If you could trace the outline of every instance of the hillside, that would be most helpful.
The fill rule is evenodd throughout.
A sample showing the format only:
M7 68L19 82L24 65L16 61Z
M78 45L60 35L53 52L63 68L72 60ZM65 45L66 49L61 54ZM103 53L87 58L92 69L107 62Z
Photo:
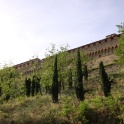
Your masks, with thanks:
M122 72L121 72L119 73L110 74L110 76L113 80L111 92L112 96L108 98L105 98L101 89L100 81L98 77L91 79L87 82L84 82L85 95L85 99L83 102L79 102L76 97L75 94L74 89L68 90L68 88L64 88L66 89L60 93L59 97L59 103L52 103L51 96L51 95L47 94L47 95L43 92L42 91L42 95L38 95L35 97L26 98L28 97L22 97L15 99L11 99L7 102L8 101L3 101L1 97L0 100L0 124L53 124L104 124L124 124L124 73Z

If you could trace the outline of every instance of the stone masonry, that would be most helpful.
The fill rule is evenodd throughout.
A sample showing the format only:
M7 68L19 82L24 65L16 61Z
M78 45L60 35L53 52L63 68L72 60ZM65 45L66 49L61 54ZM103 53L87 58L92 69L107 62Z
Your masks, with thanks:
M91 58L91 59L88 63L88 69L91 74L95 73L95 69L98 68L100 60L101 61L103 61L104 65L105 65L107 70L110 72L115 71L113 70L118 70L119 68L119 66L114 64L114 60L117 60L117 56L114 53L115 50L118 46L118 40L120 36L120 34L112 34L107 36L105 36L107 37L103 39L86 45L80 46L80 47L69 50L68 52L72 53L74 52L78 49L80 49L80 51L84 51L85 54ZM23 74L27 75L32 72L34 71L32 67L32 63L33 65L34 61L38 61L39 65L39 68L41 68L42 62L44 60L40 60L39 58L35 58L37 59L30 60L26 62L18 64L19 65L15 65L15 67L18 71L19 69L21 70Z

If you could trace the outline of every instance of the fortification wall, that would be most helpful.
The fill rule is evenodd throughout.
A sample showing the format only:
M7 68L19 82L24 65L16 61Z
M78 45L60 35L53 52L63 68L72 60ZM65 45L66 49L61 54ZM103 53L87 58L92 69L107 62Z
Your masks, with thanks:
M38 58L37 58L35 59L34 59L21 63L14 66L17 71L20 72L25 76L26 76L36 71L35 68L36 70L36 66L38 66L38 69L41 69L41 62L43 61Z
M103 61L104 65L109 67L107 68L106 66L106 68L109 72L114 71L118 69L119 69L119 65L117 68L116 64L114 67L114 60L117 60L118 59L117 56L115 56L114 52L118 46L118 40L120 36L120 34L116 35L118 34L112 34L107 36L105 36L107 37L103 39L86 45L78 47L79 48L75 48L68 51L69 52L71 53L76 52L77 49L81 49L79 50L82 51L91 59L88 63L87 66L88 64L88 70L90 70L91 75L98 72L95 72L98 70L95 68L98 68L100 60L101 61ZM32 60L18 64L19 65L15 65L15 67L16 69L21 71L24 75L27 75L35 71L33 67L33 65L34 61L38 61L40 70L41 68L41 66L42 60L41 60L37 58L37 59Z
M70 50L69 52L74 52L78 49L80 49L80 51L82 51L91 59L87 64L89 72L89 76L91 77L93 76L97 76L99 73L99 65L100 61L103 61L106 71L110 73L110 72L112 73L113 72L117 72L120 68L120 66L115 64L115 60L119 59L118 58L114 53L115 49L116 50L118 46L118 40L120 36L120 34L116 35L118 34L112 34L107 36L105 36L107 37L103 39L86 45Z
M109 65L115 62L113 61L118 59L116 55L115 56L114 52L118 46L118 40L120 36L120 34L116 35L118 34L112 34L107 36L105 36L107 37L103 39L89 44L76 48L69 51L70 52L75 52L77 48L78 49L79 48L81 52L82 51L92 60L88 62L88 68L90 69L97 68L99 66L99 62L102 61L103 61L104 65Z

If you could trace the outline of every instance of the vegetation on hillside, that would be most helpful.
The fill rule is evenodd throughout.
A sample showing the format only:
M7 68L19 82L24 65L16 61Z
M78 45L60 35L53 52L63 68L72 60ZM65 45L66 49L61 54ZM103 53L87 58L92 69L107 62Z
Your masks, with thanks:
M4 67L0 72L0 123L3 124L29 124L27 123L34 124L110 124L108 123L115 124L123 124L124 122L124 82L123 84L124 78L123 73L116 73L108 75L104 68L103 63L100 64L100 74L98 77L92 78L88 76L88 70L86 65L89 58L85 56L85 54L79 48L76 53L71 53L67 52L67 47L61 47L59 52L56 50L55 45L52 45L52 49L48 51L47 58L43 60L42 67L42 71L39 70L37 65L38 64L34 65L35 70L32 75L28 75L26 79L21 73L17 73L13 67ZM101 86L101 78L103 83ZM83 82L83 75L85 80ZM112 81L110 83L110 77ZM52 95L52 100L50 96L50 95Z
M119 33L121 33L118 44L118 47L116 51L115 50L115 54L119 57L118 58L117 62L122 66L124 66L124 24L120 24L122 25L117 25L118 29L119 29Z
M104 97L104 95L101 89L100 80L99 78L91 79L86 83L84 85L84 89L88 91L85 94L85 99L83 102L79 102L76 97L75 92L72 88L71 95L67 87L67 91L60 96L59 97L59 102L56 104L52 103L52 101L50 95L46 95L44 91L42 96L38 95L37 97L19 97L15 99L11 99L7 102L0 99L0 123L9 124L7 123L18 124L29 124L27 123L36 124L76 124L80 123L87 124L110 124L108 123L115 124L123 124L124 122L124 93L123 95L124 89L124 83L123 85L124 77L119 73L112 75L116 82L112 84L112 90L111 88L112 96L108 97Z

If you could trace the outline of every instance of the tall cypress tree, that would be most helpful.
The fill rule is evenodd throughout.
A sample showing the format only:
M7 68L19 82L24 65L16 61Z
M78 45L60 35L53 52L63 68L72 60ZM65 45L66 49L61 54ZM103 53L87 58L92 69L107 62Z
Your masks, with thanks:
M36 81L36 75L34 75L32 79L32 83L31 81L32 85L32 88L31 86L32 90L31 93L33 97L35 95L36 83L35 79Z
M0 85L0 97L2 94L2 89Z
M76 76L75 89L77 98L82 101L83 99L84 101L84 94L83 85L82 78L83 80L82 66L81 62L80 53L79 49L78 48L77 54L76 67Z
M88 78L88 72L87 67L88 66L84 65L84 71L83 76L84 74L84 78L87 82Z
M58 76L57 63L57 54L55 57L54 68L53 72L54 71L53 73L52 84L51 90L52 92L52 97L53 103L59 102L58 101Z
M70 88L72 88L72 70L70 68L69 73L68 79L69 87Z
M111 82L109 80L107 73L105 71L104 66L102 60L99 64L100 71L100 75L102 83L102 87L104 94L105 98L106 97L110 95L111 87Z
M40 82L41 78L37 76L36 85L36 95L40 92L41 95L41 89Z
M31 88L31 92L32 96L36 95L40 92L41 95L41 90L40 81L41 79L38 75L34 74L32 80L31 84L32 84Z
M27 98L28 97L30 96L31 86L31 80L32 79L28 78L29 79L25 78L26 91Z

